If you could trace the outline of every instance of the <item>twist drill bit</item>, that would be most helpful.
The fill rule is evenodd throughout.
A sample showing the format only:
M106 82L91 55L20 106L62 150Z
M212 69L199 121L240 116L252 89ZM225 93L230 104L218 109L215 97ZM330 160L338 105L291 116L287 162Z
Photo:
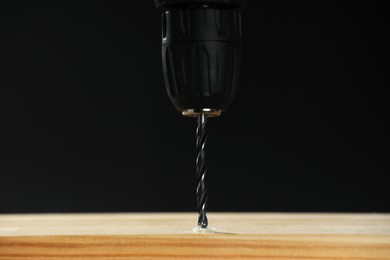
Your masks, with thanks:
M207 208L207 191L205 185L205 176L207 172L207 168L205 156L205 147L207 139L207 133L206 129L207 117L204 113L198 115L197 119L196 140L196 162L197 184L196 192L197 198L197 209L199 214L198 223L199 228L207 228L208 222L206 214Z

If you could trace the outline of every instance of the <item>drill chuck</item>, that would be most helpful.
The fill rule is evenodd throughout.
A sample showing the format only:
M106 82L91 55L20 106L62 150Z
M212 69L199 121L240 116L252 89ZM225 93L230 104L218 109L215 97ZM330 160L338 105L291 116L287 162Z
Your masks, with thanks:
M241 59L241 10L246 0L155 0L156 5L162 12L162 58L164 79L168 95L177 110L186 116L196 116L203 114L210 116L219 116L229 105L233 99L237 90Z

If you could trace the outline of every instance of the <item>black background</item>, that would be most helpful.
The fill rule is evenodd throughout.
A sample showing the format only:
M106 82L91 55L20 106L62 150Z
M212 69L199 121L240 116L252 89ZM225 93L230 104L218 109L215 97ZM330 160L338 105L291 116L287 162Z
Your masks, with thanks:
M174 108L167 96L163 81L160 52L160 15L151 1L58 1L0 1L0 212L94 212L117 211L195 211L195 173L194 164L195 120L182 117ZM351 3L310 1L306 3L251 0L243 14L243 62L238 95L229 109L222 117L210 120L208 150L209 171L207 177L210 211L295 211L390 212L389 163L389 129L387 125L389 104L389 42L384 41L389 33L388 7L373 1L355 1Z

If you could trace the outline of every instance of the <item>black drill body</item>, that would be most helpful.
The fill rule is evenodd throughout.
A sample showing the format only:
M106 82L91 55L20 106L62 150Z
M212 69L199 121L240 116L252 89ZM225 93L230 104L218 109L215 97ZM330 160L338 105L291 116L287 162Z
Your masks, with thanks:
M197 0L168 0L162 1L156 0L156 6L162 10L162 58L164 77L168 95L178 111L183 112L184 115L191 115L190 111L225 111L234 97L237 90L241 59L241 9L246 1L211 0L207 1Z

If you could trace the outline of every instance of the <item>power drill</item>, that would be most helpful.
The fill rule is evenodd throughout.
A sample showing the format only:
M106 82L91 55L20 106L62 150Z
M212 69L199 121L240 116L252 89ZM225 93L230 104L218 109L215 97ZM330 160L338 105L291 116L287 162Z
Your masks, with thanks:
M197 208L199 214L198 227L204 229L209 225L206 214L207 208L207 191L205 185L205 178L207 171L205 152L207 137L206 123L208 117L220 116L229 106L237 91L241 61L241 12L247 0L155 0L156 7L162 12L162 60L164 79L168 95L176 108L184 116L197 118L196 140Z

